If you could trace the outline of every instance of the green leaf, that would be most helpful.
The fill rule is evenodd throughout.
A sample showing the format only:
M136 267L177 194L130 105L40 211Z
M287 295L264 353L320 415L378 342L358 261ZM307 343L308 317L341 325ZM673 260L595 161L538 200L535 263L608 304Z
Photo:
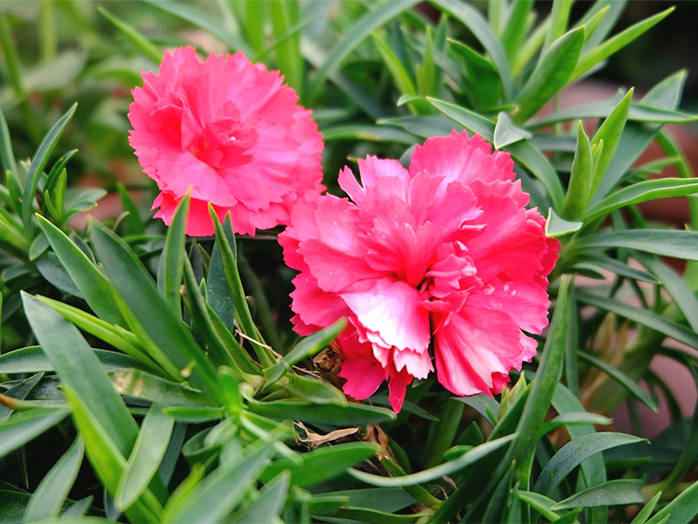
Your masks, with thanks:
M555 308L550 327L542 353L541 361L517 428L518 437L508 452L507 457L517 462L515 476L523 485L527 485L530 475L536 445L538 441L538 431L544 422L552 399L555 388L562 375L565 352L566 340L568 336L569 322L568 310L569 306L568 291L568 282L564 277L560 284ZM509 464L506 459L504 463Z
M22 298L27 318L37 339L41 345L42 349L50 359L63 383L68 385L77 397L90 408L99 424L108 432L121 454L126 455L130 453L137 436L137 426L121 398L112 387L109 377L95 354L76 328L61 316L36 298L23 292Z
M575 155L573 160L568 189L566 195L562 216L569 220L574 220L580 218L583 214L591 197L591 189L593 181L593 165L591 147L589 139L584 130L581 120L578 125L577 140Z
M58 517L66 499L77 477L84 455L84 443L79 435L72 445L44 477L32 496L25 512L24 522L28 523L45 519Z
M580 221L569 221L559 217L553 210L552 208L549 208L545 228L545 235L551 238L559 238L575 232L579 230L583 227L584 223Z
M220 394L216 370L198 346L188 328L177 316L169 305L158 292L150 274L133 252L120 238L100 224L92 221L91 236L97 256L104 266L109 277L133 315L134 319L127 319L130 327L141 340L152 340L158 348L176 367L187 375L191 373L190 379L193 385L200 389L212 399L217 399ZM163 359L163 355L150 355L160 363Z
M122 183L117 184L117 189L119 193L124 211L128 213L125 220L128 225L129 232L133 235L141 235L145 234L145 228L137 206L126 188Z
M166 511L162 521L182 524L194 522L219 522L231 512L253 486L257 478L266 466L271 450L271 446L264 446L244 460L230 466L221 466L203 480L193 496L182 502L176 512Z
M75 113L78 104L73 104L69 110L59 119L44 138L36 152L32 160L26 182L23 190L22 215L22 220L29 237L33 238L32 210L35 196L39 182L40 177L58 141Z
M325 143L344 140L353 140L377 142L394 142L402 144L412 145L417 142L415 136L409 133L393 128L362 124L344 124L321 129L322 137Z
M116 507L123 510L129 507L144 493L152 479L156 474L165 454L174 426L174 419L162 413L162 407L158 404L153 404L144 418L134 447L120 481L114 498Z
M178 422L186 424L200 424L219 420L223 418L225 414L222 407L189 407L171 406L163 409L163 412L171 417Z
M31 245L29 251L29 260L33 261L43 254L44 251L48 248L49 244L48 240L44 234L39 234L34 240Z
M698 349L698 336L695 332L662 317L643 308L629 305L622 302L607 298L579 292L577 296L578 300L585 303L604 310L609 311L638 323L694 348Z
M501 111L498 116L493 135L493 142L496 149L500 149L521 140L533 138L530 132L515 126L507 113Z
M380 445L362 442L356 442L317 449L301 455L302 463L298 465L287 459L276 461L267 466L261 476L263 482L275 477L284 471L289 471L291 475L291 486L308 486L329 480L338 476L354 465L371 457L380 450Z
M328 403L343 406L347 406L347 400L343 393L338 389L326 382L314 378L297 375L289 375L288 382L283 389L291 397L299 400L308 401L318 404L326 404Z
M631 524L645 524L649 518L661 496L662 492L659 492L653 496L638 513L632 521Z
M183 269L185 254L186 240L185 231L187 222L190 200L190 196L188 192L178 205L171 222L168 230L158 272L158 288L168 302L173 306L173 310L177 316L181 315L181 297L180 290L182 285Z
M242 51L247 56L253 56L254 52L246 43L235 34L228 30L225 26L214 20L189 4L186 4L169 0L144 0L150 5L160 10L175 16L201 29L206 33L212 35L231 49ZM157 64L161 60L156 60Z
M580 359L589 363L603 371L622 386L634 397L655 412L658 410L658 406L651 396L640 387L637 382L606 362L595 357L587 353L580 351L577 354Z
M596 146L598 153L598 148L602 147L602 151L599 154L598 162L594 157L594 171L591 191L592 197L602 181L619 143L626 121L633 93L632 87L625 96L618 104L608 116L595 134L591 142L592 154Z
M586 256L582 262L577 263L574 267L578 267L581 269L590 268L595 271L606 270L631 279L655 284L659 284L660 280L648 272L640 270L618 261L616 259L605 256Z
M158 65L163 60L163 53L146 38L141 34L132 26L123 20L117 17L105 8L100 6L97 10L106 18L133 44L148 58Z
M563 426L567 427L573 425L583 424L604 425L609 425L613 423L613 420L607 417L595 413L581 412L568 412L560 415L542 425L539 431L539 436L543 436L556 428Z
M638 479L622 479L618 480L612 480L600 485L579 492L555 504L551 509L554 511L558 511L566 509L581 508L600 506L625 505L645 503L645 499L640 490L643 485L643 481Z
M15 175L18 173L10 136L9 130L3 113L0 110L0 159L5 172L9 171Z
M588 38L585 44L585 50L587 51L596 47L603 41L613 28L624 11L628 0L596 0L578 22L578 25L585 25L589 26L594 18L601 12L607 10L606 16L601 20L593 34Z
M555 503L555 501L543 495L534 492L522 491L517 490L516 493L517 497L534 509L544 517L552 522L558 521L560 517L555 512L550 509Z
M40 346L29 346L0 355L0 373L29 373L55 371L54 365L42 350ZM114 351L110 351L98 349L92 349L108 373L120 369L126 368L139 367L139 362L127 355Z
M689 487L682 492L647 521L647 524L658 524L664 522L690 522L698 512L698 482L693 482Z
M609 195L587 210L583 219L588 222L603 217L615 209L648 201L671 197L692 195L698 192L698 182L692 179L674 178L661 178L637 183Z
M534 487L534 491L546 495L550 495L565 477L586 458L602 451L624 445L647 441L639 437L619 433L608 432L604 433L597 433L579 436L568 443L560 449L546 465L540 475Z
M126 466L126 460L119 450L116 443L112 440L110 435L100 423L95 415L69 386L64 385L64 392L73 410L73 420L84 441L86 454L96 474L108 492L112 494L116 493L119 481ZM129 508L125 512L131 521L142 522L160 522L160 516L162 509L158 501L150 491L146 490L142 496Z
M488 25L486 20L478 10L472 6L468 4L454 0L431 0L431 3L443 12L447 13L467 27L492 58L500 76L502 84L503 93L505 101L509 101L512 96L512 86L510 69L508 60L505 52L500 42Z
M265 382L266 386L273 384L277 381L289 371L293 365L308 357L312 356L326 348L344 329L347 324L346 320L342 318L331 325L303 339L286 355L276 364L264 370Z
M497 424L496 415L499 411L500 404L493 398L485 394L478 394L466 397L451 397L452 400L457 400L469 406L474 409L479 413L493 426Z
M496 106L502 88L501 79L497 69L491 61L461 42L449 38L448 41L451 49L463 59L465 64L466 76L465 80L467 87L465 91L469 97L473 98L480 108L487 109Z
M82 296L97 316L109 323L125 326L126 322L112 298L113 294L113 286L95 266L85 253L69 239L67 235L43 217L37 215L40 227L63 266L79 290Z
M231 518L232 524L258 523L269 523L278 518L285 504L289 489L291 475L288 471L284 471L265 485L259 492L258 496L252 500Z
M584 55L575 69L571 79L574 80L578 78L598 63L612 55L636 39L671 13L676 8L672 7L664 11L635 24L609 39Z
M249 410L259 415L278 420L299 420L307 423L340 427L347 427L366 424L382 424L394 421L397 415L390 410L372 406L351 403L346 406L334 404L316 404L311 402L297 401L292 400L261 402L247 398Z
M11 452L29 442L63 420L70 412L64 408L37 408L26 412L14 415L4 422L0 423L0 457L4 457Z
M508 444L518 436L514 434L487 442L468 451L458 458L435 467L421 471L421 472L399 477L384 477L363 472L352 469L348 472L356 479L371 485L381 487L392 487L405 486L430 482L444 476L448 476L460 471L493 452Z
M607 231L597 233L575 240L570 249L576 251L587 251L593 249L628 248L664 256L693 260L698 260L698 232L670 230L657 230L647 229L645 230Z
M320 93L327 79L340 69L343 62L371 33L402 13L417 4L419 0L406 0L399 2L389 2L378 5L359 19L355 20L350 29L333 47L324 59L323 63L319 67L311 82L310 91L310 100L314 100Z
M500 38L504 50L510 63L514 64L514 58L518 55L526 37L527 25L528 18L533 6L533 0L514 0L511 5L510 11Z
M514 116L514 121L520 124L525 122L534 115L556 94L567 84L580 56L584 40L584 28L580 27L565 34L555 41L550 47L545 50L536 67L516 99L519 110Z
M178 383L166 380L141 370L132 368L117 370L111 377L114 387L120 394L135 398L142 399L168 406L176 405L191 406L210 406L210 400L199 391Z
M130 332L118 326L114 326L75 307L45 297L37 296L36 298L57 312L80 329L97 337L125 353L152 370L159 370L157 366L143 351L136 337Z
M554 0L550 16L551 20L550 25L543 48L546 50L551 46L564 34L567 29L569 17L574 0Z

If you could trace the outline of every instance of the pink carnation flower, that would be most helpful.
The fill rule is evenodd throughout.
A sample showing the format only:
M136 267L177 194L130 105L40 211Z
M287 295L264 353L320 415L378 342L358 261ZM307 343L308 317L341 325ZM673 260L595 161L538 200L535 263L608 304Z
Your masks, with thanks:
M230 211L234 230L238 233L254 235L256 229L266 229L288 222L293 204L308 191L318 194L323 190L320 160L324 142L309 111L297 105L298 98L293 89L282 85L283 79L277 71L268 72L262 64L251 64L241 52L234 55L219 56L212 53L204 62L200 62L193 47L185 47L166 53L158 74L143 73L144 86L133 90L134 99L128 116L133 127L130 142L146 174L156 181L161 192L152 206L160 209L155 215L170 224L177 205L189 190L192 196L187 225L187 235L211 235L214 231L207 207L210 202L221 219Z
M358 400L371 396L385 379L389 381L390 401L394 411L400 411L408 385L414 378L425 379L434 368L430 351L434 352L438 381L455 395L497 394L509 380L508 374L536 355L536 341L523 332L539 334L548 322L547 277L558 258L559 242L544 235L545 219L534 209L524 209L529 200L514 177L512 161L506 152L491 153L490 146L482 138L453 133L449 137L429 139L414 151L409 172L396 161L368 157L359 163L361 186L347 167L339 175L339 184L352 200L329 195L300 201L293 212L290 225L280 237L287 264L301 273L294 279L293 305L295 330L304 336L345 316L351 325L338 338L344 361L339 375L347 380L343 391Z

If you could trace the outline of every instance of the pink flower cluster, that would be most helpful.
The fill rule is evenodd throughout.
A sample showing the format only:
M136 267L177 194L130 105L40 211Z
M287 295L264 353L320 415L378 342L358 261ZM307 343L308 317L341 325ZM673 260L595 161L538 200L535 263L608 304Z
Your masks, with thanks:
M352 200L329 195L299 201L293 212L291 224L280 237L287 265L301 272L294 280L293 305L295 330L307 335L345 316L352 326L339 337L344 359L340 374L346 381L344 392L357 399L369 398L385 379L389 381L391 406L399 412L405 397L407 385L415 378L425 379L433 369L432 352L435 358L438 381L456 395L500 393L511 369L519 369L536 354L536 341L521 330L538 335L548 322L547 276L555 264L560 243L545 236L543 217L534 209L524 209L529 200L514 177L512 160L506 152L491 153L490 146L482 138L453 133L450 137L429 139L414 151L409 171L395 161L371 157L359 162L361 186L347 167L339 175L339 184Z
M534 209L526 209L529 199L515 179L510 155L495 151L482 138L453 133L448 137L430 139L414 150L409 171L396 161L370 157L359 161L360 184L347 167L339 175L339 185L350 198L321 195L321 138L308 112L296 105L297 97L277 73L249 63L241 53L225 57L213 55L200 63L193 48L181 48L165 56L159 75L144 74L144 87L135 89L129 117L133 125L131 142L146 173L156 181L161 191L153 206L161 208L156 215L169 223L178 202L190 191L192 199L186 232L192 236L214 233L206 208L210 202L221 218L230 212L235 231L243 234L288 223L279 238L287 264L298 271L292 292L295 331L306 336L346 316L350 325L339 337L345 393L357 399L367 399L387 379L392 407L399 412L412 379L425 379L436 368L438 380L455 395L497 394L508 381L509 372L532 358L538 346L530 334L540 334L548 322L547 278L556 261L560 243L545 236L543 217Z
M212 235L214 230L207 207L210 202L221 220L229 211L236 233L254 235L256 229L265 229L287 223L293 204L308 191L318 194L323 190L321 165L322 139L308 110L296 105L298 98L294 90L282 84L283 79L278 72L267 72L263 65L250 63L241 52L223 57L212 53L205 62L200 62L193 47L185 47L166 54L160 66L159 74L143 73L144 86L135 88L129 114L132 127L130 142L146 174L156 181L161 192L152 206L160 210L155 214L169 225L179 201L190 191L191 201L186 231L190 235Z

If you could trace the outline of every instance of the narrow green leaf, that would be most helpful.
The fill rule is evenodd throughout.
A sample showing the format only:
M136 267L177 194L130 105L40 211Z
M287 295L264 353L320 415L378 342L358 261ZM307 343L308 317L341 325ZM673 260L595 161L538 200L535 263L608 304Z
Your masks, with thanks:
M90 408L98 422L109 434L120 452L125 455L130 453L137 436L137 426L121 398L112 387L109 377L93 351L75 327L57 313L33 296L23 293L22 298L26 314L33 331L43 350L51 360L62 382L70 386L76 396Z
M586 256L583 262L579 262L575 267L584 268L590 268L596 271L603 270L609 271L633 280L637 280L654 284L659 284L660 280L653 275L645 271L640 270L618 261L614 258L606 256Z
M590 36L585 44L585 51L595 48L603 41L610 32L624 11L628 0L596 0L586 12L579 21L577 25L585 25L589 26L592 20L603 10L607 10L607 14L599 24L593 35Z
M682 492L647 521L647 524L659 524L665 522L690 522L698 513L698 482L693 482L689 487Z
M322 136L325 143L344 140L355 140L377 142L394 142L402 144L413 145L417 142L416 136L398 129L371 125L359 124L343 124L322 129Z
M609 39L583 56L572 75L572 80L577 79L595 65L618 51L636 39L671 13L676 8L672 7L664 11L635 24Z
M585 221L595 220L603 217L612 211L626 206L657 199L692 195L698 192L698 181L692 179L674 178L663 178L659 179L648 180L634 184L609 195L593 206L586 212L584 217Z
M594 194L601 183L607 170L610 165L619 142L626 122L629 109L632 99L633 91L632 87L625 96L618 104L608 116L595 134L591 142L592 148L600 146L601 141L603 144L603 149L599 157L598 163L594 162L594 175L591 191L592 195Z
M585 303L604 310L612 312L623 317L634 321L649 328L653 329L667 336L692 347L698 349L698 336L695 332L662 317L643 308L633 306L608 298L580 292L578 295L578 300Z
M583 412L570 412L559 415L550 421L543 424L539 431L539 436L542 436L554 429L563 426L567 427L573 425L583 424L604 425L609 425L613 423L613 420L605 416L593 413Z
M32 243L29 250L29 260L33 261L43 254L44 251L48 248L49 244L48 240L44 234L38 234Z
M584 223L580 221L569 221L562 218L555 213L552 208L549 208L545 228L545 232L548 237L555 238L562 237L575 232L579 230L583 227Z
M383 477L352 469L348 471L354 478L370 485L381 487L393 487L427 483L444 476L448 476L460 471L479 460L513 441L518 436L514 434L499 439L487 442L468 451L458 458L429 469L424 470L418 473L397 477Z
M84 444L82 439L79 435L72 445L44 477L32 496L24 514L24 523L58 517L66 499L77 477L84 455Z
M265 446L242 461L230 467L223 466L219 468L203 480L196 491L195 496L184 501L176 513L167 512L162 521L182 524L194 522L219 522L230 513L249 491L266 465L272 448L269 446Z
M40 346L29 346L0 355L0 373L30 373L55 371L53 364L49 358L45 355ZM139 367L139 362L128 356L118 352L98 349L94 349L94 351L107 372L110 372L125 368Z
M285 504L290 485L290 478L291 474L286 470L274 478L261 489L257 497L251 501L237 513L231 519L232 524L261 523L268 523L273 521L278 518Z
M116 507L123 510L131 506L146 490L150 482L157 472L161 462L164 457L174 426L174 419L162 413L162 407L158 404L153 404L143 420L135 445L119 483L114 499Z
M266 386L273 384L289 371L293 365L308 357L312 356L326 348L344 329L347 324L346 319L340 319L330 326L319 331L301 340L288 354L283 357L281 361L269 368L265 369L264 373Z
M95 266L85 253L69 239L67 235L43 217L37 215L40 227L64 267L88 304L97 316L109 323L125 326L126 322L112 299L113 286Z
M276 476L285 471L289 471L291 475L291 486L308 486L329 480L343 473L352 466L369 458L379 451L380 447L376 444L361 442L356 442L317 449L302 455L302 464L295 464L287 459L276 461L266 467L260 478L263 482Z
M670 230L657 230L647 229L646 230L606 231L597 233L575 240L574 245L571 249L575 251L586 251L593 249L626 248L638 250L659 255L691 260L698 260L698 232Z
M235 34L228 30L224 25L213 19L197 9L190 6L196 4L186 4L169 0L144 0L150 5L158 9L181 19L203 30L207 33L212 35L222 42L231 49L243 51L246 56L253 56L254 52L246 43ZM159 58L156 63L160 62Z
M514 116L514 121L520 124L525 122L534 115L556 94L567 84L580 56L584 40L584 28L580 27L565 34L555 41L542 55L535 69L529 78L516 100L519 110Z
M9 130L3 113L0 110L0 159L5 172L9 171L15 175L18 173L11 141Z
M565 200L562 216L569 220L574 220L580 218L584 212L591 197L591 190L593 179L592 155L590 142L585 132L581 120L578 125L577 140L576 149L571 171L569 184Z
M585 508L599 506L605 506L639 504L644 503L645 499L640 490L645 482L639 479L621 479L619 480L612 480L600 485L579 492L555 504L551 509L554 511L577 508Z
M159 64L163 58L163 53L145 37L132 26L123 20L117 17L105 8L100 6L97 10L106 18L133 44L148 58L156 64Z
M139 369L128 368L116 371L111 378L114 387L120 394L153 402L168 406L176 405L193 406L210 406L210 400L200 392L179 383L166 380Z
M58 189L57 185L65 167L69 161L79 150L74 149L62 156L54 165L49 173L43 186L43 190L51 194ZM58 211L62 211L62 204L61 207Z
M334 404L318 404L307 402L290 400L286 401L273 401L261 402L248 398L248 409L254 413L278 420L299 420L308 423L341 427L347 427L372 423L377 424L384 424L396 420L396 415L392 410L371 406L351 403L346 406Z
M278 65L285 78L285 83L295 90L299 98L303 101L304 73L304 62L301 55L299 34L294 35L278 42L276 48L276 53ZM279 41L298 21L294 16L298 11L298 0L271 0L269 7L274 37Z
M634 397L655 412L658 410L658 406L648 393L643 390L635 381L616 368L606 362L595 357L587 353L581 351L577 353L579 358L589 363L603 371L622 386Z
M96 474L109 493L115 493L120 479L126 466L126 460L119 450L116 443L111 439L111 435L100 423L95 415L69 386L64 385L64 392L73 410L73 420L84 441L86 454ZM160 522L162 508L152 493L147 489L138 501L124 511L131 521L142 522Z
M103 264L110 279L119 292L134 318L127 318L130 327L138 335L139 330L146 338L150 338L180 371L190 375L191 383L215 400L220 395L216 370L197 344L188 328L175 314L169 305L158 292L150 274L133 252L118 236L97 222L92 222L91 235L96 254Z
M500 112L498 116L493 135L493 142L496 149L500 149L521 140L532 138L533 135L527 131L514 125L508 114L504 112Z
M244 29L246 39L257 54L253 62L259 61L259 54L265 46L265 24L267 17L267 3L256 0L245 0L244 5L244 18L245 22Z
M562 376L565 349L569 326L568 310L569 306L568 293L568 281L563 278L560 284L555 308L547 338L542 353L541 361L530 394L526 403L517 428L518 437L508 452L508 457L516 461L517 465L515 472L516 479L526 486L528 482L537 440L537 432L544 421L550 405L556 385Z
M350 30L333 47L324 59L323 63L319 67L311 82L310 93L310 101L314 100L320 93L327 79L340 69L343 62L371 33L402 13L412 8L420 0L405 0L400 2L389 2L380 4L353 23Z
M59 119L44 138L36 152L32 160L23 193L22 212L22 220L26 230L31 238L33 236L32 211L35 195L39 182L40 177L49 160L50 156L74 114L77 108L77 104L73 104L69 110Z
M631 524L645 524L648 520L661 496L662 492L659 492L650 499L635 517L631 522Z
M515 60L512 65L512 78L518 78L525 71L527 66L542 47L544 43L551 24L551 17L548 15L525 40Z
M145 228L140 216L139 210L125 186L123 184L119 183L117 187L121 200L124 211L128 213L125 220L128 225L129 232L133 235L141 235L145 234Z
M449 38L448 41L451 49L464 60L466 75L465 81L467 86L466 94L476 102L481 109L487 109L496 106L502 89L501 79L497 69L491 61L460 41L454 40Z
M160 267L158 271L158 288L165 298L172 306L174 311L177 316L181 315L181 298L180 289L182 285L183 265L185 256L186 236L185 232L187 223L190 200L190 196L188 192L186 197L179 203L171 222L166 236L164 249L160 261Z
M555 503L555 501L543 495L534 492L522 491L517 490L516 495L518 498L534 509L544 517L552 522L555 522L559 520L560 516L550 509Z
M449 14L469 29L472 34L480 41L484 48L490 55L497 69L501 79L504 99L508 102L512 97L512 83L509 63L505 52L500 42L488 25L481 13L474 7L468 4L454 0L431 0L431 3L442 11Z
M37 408L26 412L15 415L0 424L0 457L4 457L11 452L29 442L63 420L70 412L64 408Z
M551 12L551 23L543 48L545 50L552 46L567 30L569 17L574 0L554 0Z
M504 50L510 63L514 63L514 60L520 51L526 37L527 24L527 20L533 6L533 0L514 0L512 4L500 39ZM502 2L493 2L496 3L504 3Z
M647 441L639 437L619 433L607 432L595 434L584 435L574 439L560 449L546 465L540 475L534 487L534 491L546 495L550 495L565 477L586 458L596 453L619 446Z

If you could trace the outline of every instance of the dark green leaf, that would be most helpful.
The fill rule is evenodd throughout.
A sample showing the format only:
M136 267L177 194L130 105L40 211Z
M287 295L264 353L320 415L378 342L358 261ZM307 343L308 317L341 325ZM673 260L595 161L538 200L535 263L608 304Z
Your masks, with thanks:
M69 414L69 410L62 408L38 408L11 417L0 424L0 457L3 457L18 448L24 445L61 421Z

